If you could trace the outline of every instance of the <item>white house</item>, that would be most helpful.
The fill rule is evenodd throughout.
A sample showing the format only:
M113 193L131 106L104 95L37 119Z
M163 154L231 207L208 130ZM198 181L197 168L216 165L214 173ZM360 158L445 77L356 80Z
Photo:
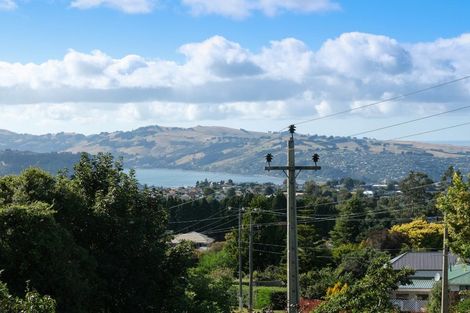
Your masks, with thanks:
M200 233L196 232L188 232L190 233L179 234L175 235L174 239L172 240L172 244L177 244L183 241L188 241L194 243L197 249L202 250L204 250L208 248L208 247L216 240L212 238Z

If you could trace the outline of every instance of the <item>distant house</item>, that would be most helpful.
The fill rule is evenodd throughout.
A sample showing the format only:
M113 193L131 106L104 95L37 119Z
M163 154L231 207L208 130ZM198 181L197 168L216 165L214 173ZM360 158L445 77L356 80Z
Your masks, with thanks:
M197 249L201 250L205 250L206 249L216 240L212 238L200 233L196 232L190 232L188 233L187 233L175 235L174 239L172 240L172 244L177 244L183 241L188 241L194 243Z
M425 312L431 292L431 290L435 283L440 280L442 272L442 252L409 252L401 254L390 261L392 266L396 271L405 268L409 268L415 270L415 274L411 277L411 284L407 285L400 285L397 290L392 293L391 298L393 303L403 312ZM470 276L463 275L462 269L457 273L456 268L461 269L460 264L456 266L457 260L457 256L449 253L449 286L454 289L458 289L462 286L457 284L460 276L462 280L470 278ZM452 275L455 284L452 286L450 275Z
M470 290L470 265L466 264L457 264L449 267L449 276L448 274L449 288L452 293L457 293L464 290Z

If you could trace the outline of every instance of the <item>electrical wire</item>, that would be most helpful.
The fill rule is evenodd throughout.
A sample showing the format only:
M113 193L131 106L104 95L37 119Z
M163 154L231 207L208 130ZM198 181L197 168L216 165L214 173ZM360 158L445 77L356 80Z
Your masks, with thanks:
M413 119L406 121L397 123L382 127L353 134L349 135L349 137L355 137L366 134L374 132L391 128L408 124L427 119L442 115L448 114L451 113L470 108L470 105L466 105L468 106L463 106L455 109L449 110L442 112L425 116L418 118Z
M352 112L358 110L378 105L384 103L394 101L432 90L456 83L470 78L470 74L459 78L444 82L421 89L416 90L396 96L385 99L368 104L349 109L333 113L318 117L297 122L295 125L299 125L332 117ZM283 130L288 127L281 129Z
M223 219L227 217L238 216L238 214L233 214L235 215L231 215L219 217L212 217L200 219L187 220L179 221L170 222L167 224L180 224L184 223L199 222L207 221L212 220L218 220ZM221 212L217 212L218 215Z
M394 141L403 139L417 136L441 131L446 130L463 126L470 125L470 122L466 122L464 123L458 124L445 127L431 130L420 132L403 136L397 137L390 139L386 140L389 141Z

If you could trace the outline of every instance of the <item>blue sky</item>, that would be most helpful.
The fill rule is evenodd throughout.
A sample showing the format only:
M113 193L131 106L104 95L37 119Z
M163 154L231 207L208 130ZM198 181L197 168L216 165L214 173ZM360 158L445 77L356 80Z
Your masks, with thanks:
M19 132L40 133L65 131L91 133L103 131L127 130L151 124L182 126L219 125L265 131L276 131L290 123L347 109L461 77L470 75L470 3L455 0L441 1L222 0L0 0L0 128ZM303 124L299 132L346 135L464 106L470 99L470 81L464 81L429 93L339 117ZM450 114L395 129L374 133L367 136L387 139L469 121L470 111L463 110L456 114ZM466 140L469 126L413 138L417 140Z

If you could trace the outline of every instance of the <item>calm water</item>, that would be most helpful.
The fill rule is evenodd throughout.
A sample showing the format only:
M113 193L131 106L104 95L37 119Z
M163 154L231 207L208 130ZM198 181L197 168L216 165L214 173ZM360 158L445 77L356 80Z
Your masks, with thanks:
M136 169L136 175L139 183L161 187L195 186L196 181L203 181L206 179L209 181L225 181L232 179L235 183L252 182L260 183L271 182L278 184L282 184L284 178L259 175L241 175L219 172L210 172L194 171L175 169Z

